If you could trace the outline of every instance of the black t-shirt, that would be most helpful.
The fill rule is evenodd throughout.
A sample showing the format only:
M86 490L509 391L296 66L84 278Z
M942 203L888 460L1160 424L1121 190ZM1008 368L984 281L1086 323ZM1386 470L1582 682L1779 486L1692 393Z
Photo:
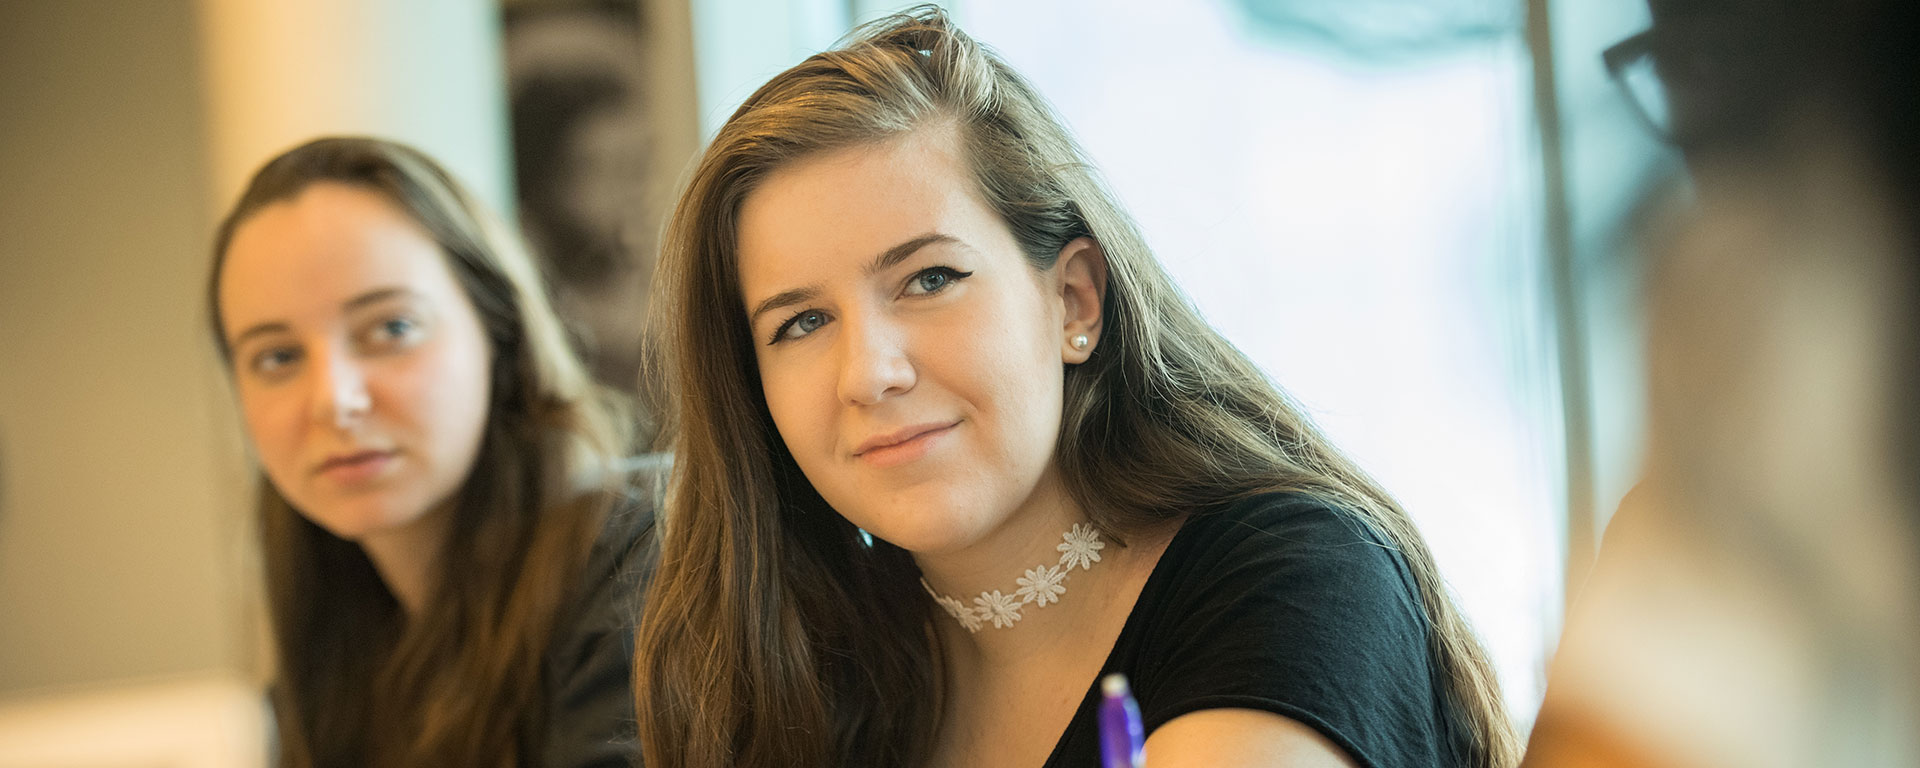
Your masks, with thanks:
M1184 714L1207 709L1238 708L1273 712L1309 726L1343 749L1362 768L1429 768L1461 765L1463 753L1440 709L1417 588L1403 558L1352 514L1299 494L1266 494L1190 518L1176 534L1149 577L1102 670L1127 674L1138 702L1147 733ZM1045 765L1049 768L1099 766L1098 684L1096 679Z

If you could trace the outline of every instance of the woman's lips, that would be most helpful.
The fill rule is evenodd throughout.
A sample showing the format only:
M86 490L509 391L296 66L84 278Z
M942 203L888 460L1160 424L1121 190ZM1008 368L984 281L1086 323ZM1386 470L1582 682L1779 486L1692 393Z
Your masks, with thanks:
M349 485L363 483L380 477L391 467L398 455L398 451L364 451L356 453L332 457L323 462L317 470L317 474L336 482Z
M922 457L957 426L959 422L912 427L885 437L867 441L863 448L855 453L856 457L872 466L882 468L900 465Z

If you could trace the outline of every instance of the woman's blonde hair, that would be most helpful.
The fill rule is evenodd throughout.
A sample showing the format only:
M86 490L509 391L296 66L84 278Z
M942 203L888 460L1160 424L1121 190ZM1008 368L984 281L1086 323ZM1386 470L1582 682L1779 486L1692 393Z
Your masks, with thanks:
M937 719L939 664L929 608L908 553L878 540L870 544L819 497L779 439L760 387L737 274L737 219L742 202L769 175L805 156L874 143L941 123L954 127L981 198L1005 221L1035 270L1048 270L1069 240L1091 235L1104 251L1109 269L1100 352L1065 373L1065 409L1055 459L1075 500L1103 527L1120 535L1196 510L1279 489L1312 494L1359 515L1402 553L1416 577L1427 619L1436 690L1467 766L1505 767L1518 757L1489 662L1447 595L1426 547L1403 510L1321 436L1254 365L1207 324L1165 273L1051 109L1021 76L954 26L939 8L924 7L864 26L841 48L815 55L760 87L723 126L694 171L667 229L656 286L650 355L657 364L676 467L670 484L662 557L637 639L636 696L645 762L686 767L915 765L928 755Z
M323 138L287 151L260 168L217 231L207 292L213 338L231 370L218 297L220 275L234 232L264 207L291 200L316 183L344 184L378 194L422 227L441 248L459 285L475 309L493 353L487 421L475 464L456 496L451 533L438 566L434 596L420 615L408 620L358 545L334 536L296 512L263 474L259 479L259 510L278 667L274 698L282 766L382 765L512 766L537 761L546 727L541 662L560 612L570 599L618 484L617 462L631 451L630 407L588 377L548 299L536 265L515 236L426 155L394 142L368 138Z

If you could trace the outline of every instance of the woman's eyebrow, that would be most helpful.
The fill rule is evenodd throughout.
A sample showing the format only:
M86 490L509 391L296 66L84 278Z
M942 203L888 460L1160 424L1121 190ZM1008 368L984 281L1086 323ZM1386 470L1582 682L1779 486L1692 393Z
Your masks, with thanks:
M759 304L749 316L749 327L756 325L763 314L782 307L806 302L816 297L820 292L817 285L783 291L770 297Z
M877 256L865 269L865 275L872 275L892 267L903 261L925 246L937 243L961 243L958 239L940 232L931 232L911 239L894 246Z
M421 296L422 294L404 287L384 287L368 291L348 300L342 304L343 309L351 311L389 299Z
M874 258L863 270L863 274L870 276L895 266L926 246L938 243L964 245L960 240L944 233L930 232L910 239L889 248ZM778 308L804 302L815 298L821 290L817 284L780 292L759 303L749 315L749 326L756 325L763 314Z
M352 311L390 299L420 296L418 292L402 287L383 287L368 291L342 303L343 310ZM257 323L237 334L228 342L228 348L237 349L252 337L290 332L292 327L287 321L274 320Z
M256 324L236 335L228 342L228 349L237 350L251 337L288 332L292 329L289 324L279 321L269 321Z

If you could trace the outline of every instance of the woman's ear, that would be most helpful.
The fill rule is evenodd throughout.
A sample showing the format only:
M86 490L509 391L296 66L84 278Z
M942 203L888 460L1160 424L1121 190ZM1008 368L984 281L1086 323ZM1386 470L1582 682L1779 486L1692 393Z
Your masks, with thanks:
M1055 266L1064 314L1062 345L1063 361L1068 364L1079 364L1088 360L1099 342L1108 274L1106 258L1097 241L1088 235L1071 240L1060 250Z

